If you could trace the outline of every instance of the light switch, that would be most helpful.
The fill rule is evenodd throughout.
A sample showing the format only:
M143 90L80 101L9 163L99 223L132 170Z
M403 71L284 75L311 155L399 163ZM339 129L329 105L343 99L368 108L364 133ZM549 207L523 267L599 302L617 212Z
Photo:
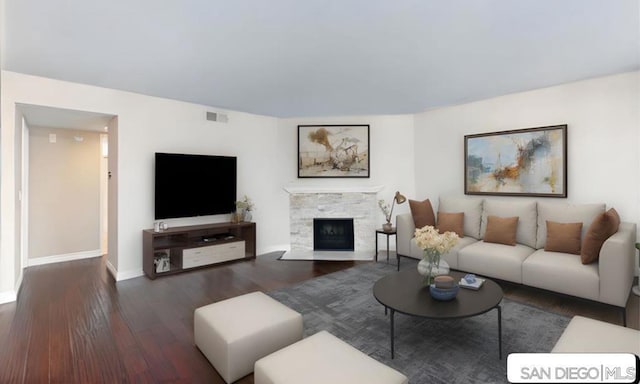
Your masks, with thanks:
M49 134L49 142L52 143L56 143L57 138L56 134L55 134L51 133L53 134Z

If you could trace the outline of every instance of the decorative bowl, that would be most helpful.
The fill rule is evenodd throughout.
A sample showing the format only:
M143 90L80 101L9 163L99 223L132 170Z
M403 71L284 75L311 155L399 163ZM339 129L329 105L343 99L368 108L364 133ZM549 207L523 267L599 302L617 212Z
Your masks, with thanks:
M435 300L444 301L452 300L456 297L460 287L456 284L453 288L439 288L435 287L435 284L431 284L429 290L431 295Z

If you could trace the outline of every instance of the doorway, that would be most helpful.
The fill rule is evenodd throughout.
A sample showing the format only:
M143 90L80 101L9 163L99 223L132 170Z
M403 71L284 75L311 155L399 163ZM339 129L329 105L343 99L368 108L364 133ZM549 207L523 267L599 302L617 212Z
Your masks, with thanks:
M117 119L114 115L33 105L21 104L16 107L22 118L22 172L20 194L22 198L19 215L21 219L20 246L22 268L30 266L101 256L108 251L109 229L109 203L115 200L115 193L109 194L108 180L110 131L117 129Z

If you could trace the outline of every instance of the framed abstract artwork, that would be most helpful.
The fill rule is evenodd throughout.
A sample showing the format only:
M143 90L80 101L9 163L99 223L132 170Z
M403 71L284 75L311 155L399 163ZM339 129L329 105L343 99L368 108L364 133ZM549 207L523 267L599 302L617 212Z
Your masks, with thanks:
M524 129L469 135L465 135L464 184L465 194L472 195L530 196L537 197L567 197L567 125L552 126Z
M298 178L370 178L369 143L369 125L298 125Z

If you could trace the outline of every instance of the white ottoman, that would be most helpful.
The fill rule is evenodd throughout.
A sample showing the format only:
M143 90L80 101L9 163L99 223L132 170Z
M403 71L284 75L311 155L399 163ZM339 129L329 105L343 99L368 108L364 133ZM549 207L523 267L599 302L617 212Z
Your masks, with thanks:
M563 352L567 353L588 352L613 353L632 353L640 356L640 331L601 321L580 316L574 316L554 346L551 352Z
M326 331L321 331L296 343L271 354L255 362L254 384L328 384L357 383L376 384L408 384L408 378L399 372L381 363L334 336Z
M300 314L261 292L254 292L201 307L196 309L194 315L194 342L228 384L252 372L256 361L261 358L301 339L303 334L303 322Z

